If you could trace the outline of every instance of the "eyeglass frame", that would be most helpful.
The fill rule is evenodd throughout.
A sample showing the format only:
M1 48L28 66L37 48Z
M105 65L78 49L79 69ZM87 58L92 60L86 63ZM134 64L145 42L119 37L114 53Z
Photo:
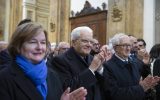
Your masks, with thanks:
M122 46L124 48L131 48L133 46L129 44L120 44L118 45L114 45L117 46Z
M88 44L88 43L92 44L92 40L85 39L81 38L79 38L75 40L79 40L81 43Z

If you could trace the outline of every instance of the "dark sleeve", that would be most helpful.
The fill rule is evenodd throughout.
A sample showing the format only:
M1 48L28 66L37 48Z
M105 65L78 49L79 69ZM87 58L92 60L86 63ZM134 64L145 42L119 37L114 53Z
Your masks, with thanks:
M144 79L145 78L150 74L151 74L151 71L150 66L152 65L148 64L145 64L142 66L141 75Z
M0 52L0 65L5 64L9 64L7 63L11 62L11 58L8 52L6 51L8 50L4 50Z
M58 57L54 57L54 59L52 61L52 67L60 76L60 78L63 84L63 89L66 89L67 87L71 87L71 90L77 89L77 88L82 86L86 88L90 88L89 87L94 85L96 82L97 81L93 73L87 68L81 72L79 73L73 72L72 68L69 67L71 66L69 62L65 62L67 61L62 58Z
M105 80L103 87L104 85L104 93L107 99L110 100L108 99L112 100L110 99L115 100L143 100L145 93L144 95L144 91L143 89L139 84L131 86L125 87L126 86L122 87L124 86L119 86L119 83L117 82L117 78L114 74L111 68L110 69L107 65L103 65L105 66L104 70L104 74Z
M142 61L138 59L138 63L140 66L140 70L139 68L140 73L144 80L144 78L146 78L150 73L151 75L151 71L150 66L152 65L148 64L144 64L143 61Z
M153 65L153 75L156 76L160 76L160 59L159 59L155 60L155 61Z
M52 100L50 99L55 100L60 100L61 96L63 93L62 84L57 73L53 70L49 68L48 69L47 83L48 87L48 93L47 100Z
M160 59L158 59L160 58L156 59L153 65L153 75L156 76L160 76ZM160 81L159 84L155 87L156 91L156 96L157 100L159 100L160 96Z

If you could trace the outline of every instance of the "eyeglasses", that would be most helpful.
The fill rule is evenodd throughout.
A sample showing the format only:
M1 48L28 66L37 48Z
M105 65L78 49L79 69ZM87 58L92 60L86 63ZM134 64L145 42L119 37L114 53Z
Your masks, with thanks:
M81 42L85 44L90 43L91 45L92 41L91 40L83 39L79 39L80 41Z
M61 48L58 50L65 50L65 51L69 49L70 48Z
M121 45L117 45L115 46L120 46L124 48L131 48L131 45L129 44L119 44Z
M100 46L100 44L98 43L94 43L91 45L96 46Z

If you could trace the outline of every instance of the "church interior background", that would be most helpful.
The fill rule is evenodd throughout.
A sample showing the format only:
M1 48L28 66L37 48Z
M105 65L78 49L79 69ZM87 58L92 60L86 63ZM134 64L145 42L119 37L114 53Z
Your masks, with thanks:
M106 0L106 2L103 2L101 7L94 8L90 2L86 0L80 12L76 12L71 9L71 4L73 0L0 0L0 14L1 12L0 19L0 41L9 41L10 37L14 31L18 23L23 19L28 18L43 25L43 27L47 30L49 34L49 38L50 42L58 43L62 41L70 42L70 33L72 29L78 26L86 25L92 28L94 32L94 38L97 38L101 44L105 44L109 42L110 38L116 33L121 32L132 35L138 38L142 38L146 41L148 50L156 43L160 43L160 0ZM78 5L78 1L77 3L74 5Z

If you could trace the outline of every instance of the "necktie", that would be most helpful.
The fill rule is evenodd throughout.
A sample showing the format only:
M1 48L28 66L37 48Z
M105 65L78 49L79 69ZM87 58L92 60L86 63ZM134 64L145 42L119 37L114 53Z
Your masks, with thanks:
M83 59L88 65L88 62L87 57L83 57Z
M132 68L130 67L132 67L130 63L128 61L124 61L126 67L131 73Z

